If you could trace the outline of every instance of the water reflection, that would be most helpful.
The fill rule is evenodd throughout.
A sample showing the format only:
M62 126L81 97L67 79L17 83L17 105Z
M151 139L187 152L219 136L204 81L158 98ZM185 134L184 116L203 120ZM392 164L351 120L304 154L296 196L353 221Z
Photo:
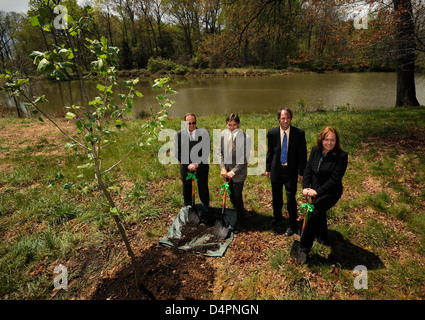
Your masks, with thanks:
M188 112L193 112L200 116L214 114L226 114L230 112L249 113L262 113L275 112L280 106L294 106L298 104L303 104L309 109L327 109L342 106L348 106L354 109L360 109L380 107L394 107L396 97L396 73L359 73L337 74L322 74L306 73L300 74L277 76L193 79L174 79L170 85L179 93L171 98L176 102L170 111L170 116L179 117ZM64 106L77 105L83 105L83 98L79 82L75 81L59 83L55 81L45 81L35 84L30 90L30 96L38 96L45 94L50 103L41 106L50 114L63 115L67 112ZM136 118L148 111L151 105L155 111L160 109L155 97L159 92L151 89L153 81L145 81L139 82L138 89L144 94L144 98L138 99L133 109L133 114ZM417 95L419 102L425 103L425 76L417 74L416 81ZM92 98L99 94L95 82L91 81L87 85L88 95ZM2 95L0 102L14 108L14 101ZM115 93L125 93L125 87L118 89Z

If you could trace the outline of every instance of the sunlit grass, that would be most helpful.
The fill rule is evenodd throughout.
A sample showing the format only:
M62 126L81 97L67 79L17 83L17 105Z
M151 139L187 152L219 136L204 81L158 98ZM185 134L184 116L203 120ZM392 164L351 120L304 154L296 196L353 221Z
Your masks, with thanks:
M275 248L268 251L269 262L264 270L252 270L242 276L243 269L229 263L223 270L232 270L226 275L221 273L218 277L228 278L237 277L243 280L213 298L238 299L242 297L252 299L350 299L352 295L362 299L423 298L423 257L425 253L425 216L422 205L425 200L425 155L413 150L401 155L395 150L384 149L388 136L409 137L414 127L423 135L425 110L421 108L396 108L364 111L307 112L295 109L293 124L305 130L308 150L315 144L317 135L327 125L335 126L340 131L343 149L349 152L349 167L344 178L344 196L328 215L330 229L341 234L344 241L379 256L385 263L385 269L370 270L370 290L364 292L353 290L352 270L340 269L338 277L327 260L333 249L316 243L313 247L314 265L298 266L291 262L287 248ZM107 203L97 186L93 170L76 168L89 162L83 154L64 150L57 155L42 155L52 147L46 139L39 139L25 147L12 149L1 139L0 152L7 152L11 155L0 160L8 165L8 169L0 172L0 228L2 239L0 250L0 296L12 299L50 299L52 270L46 269L59 260L78 256L80 248L99 248L99 255L105 248L104 242L119 242ZM137 236L139 243L156 243L167 231L166 221L183 206L178 165L164 165L157 161L159 151L165 142L155 141L152 146L139 147L117 168L109 173L105 179L120 207L124 223L131 226L133 233L142 230ZM248 228L259 231L266 240L284 236L266 230L270 218L271 188L269 180L262 174L248 177L245 183L244 196L246 208L255 214L247 224ZM102 165L105 170L122 157L137 141L142 131L143 120L132 120L117 139L116 145L102 151ZM275 113L262 115L241 114L241 129L269 129L278 125ZM209 181L212 207L221 206L220 188L222 181L217 163L211 163ZM225 114L198 118L198 126L208 130L225 129ZM105 270L122 262L126 257L115 248L110 253ZM25 125L35 121L30 119L0 118L0 127L7 128L8 121ZM293 290L285 292L277 279L270 279L270 274L279 275L292 285ZM167 120L166 129L180 130L180 117ZM44 268L41 276L33 277L34 270ZM74 185L69 191L63 188L68 182ZM258 150L258 137L254 138L254 148ZM377 184L364 184L366 177ZM270 283L268 288L261 287L263 282ZM249 237L243 231L238 237ZM297 199L303 201L299 189ZM23 136L20 141L31 139ZM64 176L56 180L59 173ZM78 285L85 285L83 279ZM371 141L366 149L364 144Z

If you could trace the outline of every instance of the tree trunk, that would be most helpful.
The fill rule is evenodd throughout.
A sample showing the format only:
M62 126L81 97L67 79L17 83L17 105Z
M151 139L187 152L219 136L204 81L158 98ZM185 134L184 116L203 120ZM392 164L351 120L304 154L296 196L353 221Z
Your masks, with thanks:
M22 116L21 114L19 105L17 100L15 96L13 96L13 97L17 111L18 117L21 118Z
M397 91L396 106L418 106L420 105L416 97L415 78L415 60L416 44L415 40L413 14L411 0L393 0L397 21L397 45L398 47L396 59L397 67Z
M129 256L135 272L135 277L137 288L145 293L152 300L156 300L155 296L145 287L141 280L140 275L140 271L138 266L136 257L132 249L125 229L118 215L114 214L113 218L126 247ZM95 168L98 184L103 193L107 199L109 204L112 209L116 207L114 202L106 186L103 181L101 172L100 171L99 160L96 155L96 149L93 143L92 149L92 153L94 157Z

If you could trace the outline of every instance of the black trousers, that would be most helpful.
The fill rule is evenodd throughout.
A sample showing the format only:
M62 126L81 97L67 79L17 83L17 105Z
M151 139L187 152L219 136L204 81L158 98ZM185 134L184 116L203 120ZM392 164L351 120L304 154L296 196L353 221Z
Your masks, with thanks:
M286 167L282 170L282 174L276 182L272 182L272 190L273 214L275 219L282 219L283 197L283 187L285 187L287 202L287 210L289 214L289 222L290 226L293 230L297 230L297 204L296 200L297 184L297 176L292 177L288 174L288 170Z
M243 216L244 205L243 200L243 191L244 181L240 182L234 182L232 179L229 183L229 187L230 193L229 197L237 213L237 216L238 220L241 220Z
M327 240L328 229L327 226L327 219L326 214L328 210L335 206L341 197L339 193L338 195L326 195L322 197L318 197L313 205L315 206L313 212L309 213L301 239L301 248L304 252L308 253L313 245L314 239L319 238Z
M197 170L197 177L198 181L197 182L199 197L203 205L209 206L210 199L208 183L209 165L201 164ZM184 206L192 205L192 179L186 180L189 170L187 169L188 165L180 164L180 171L183 188Z

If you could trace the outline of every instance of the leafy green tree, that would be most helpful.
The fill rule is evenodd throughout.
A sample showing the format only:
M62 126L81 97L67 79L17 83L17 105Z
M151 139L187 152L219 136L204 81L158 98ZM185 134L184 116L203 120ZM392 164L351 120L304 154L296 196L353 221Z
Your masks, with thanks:
M171 16L174 22L179 28L181 30L186 46L186 52L191 59L197 51L197 45L200 38L200 24L201 2L200 0L167 0L166 5Z
M3 72L7 69L12 69L28 75L30 62L24 51L26 44L19 40L19 34L23 31L25 23L25 18L23 14L12 12L8 12L0 11L0 72Z
M104 149L116 146L115 137L125 125L123 115L130 115L136 98L143 96L135 87L139 80L135 79L120 82L116 73L118 62L119 48L108 45L107 38L103 37L99 40L84 39L84 44L91 53L92 60L90 64L92 75L96 75L99 82L97 83L98 95L82 106L70 105L66 118L75 123L77 136L73 137L67 133L47 114L38 106L45 101L44 95L33 100L26 95L25 86L30 79L21 78L18 73L8 72L2 75L5 82L2 89L13 96L19 96L25 99L29 106L33 108L33 113L40 115L40 120L46 119L54 124L71 141L64 147L68 149L76 147L83 149L87 155L87 163L79 168L84 169L94 168L94 176L109 205L109 211L125 244L129 256L134 267L137 287L145 292L153 299L155 298L146 288L141 281L139 268L125 229L120 217L120 209L116 204L105 181L104 177L123 162L137 147L152 143L163 127L168 114L168 109L173 103L168 96L175 93L167 83L169 79L165 78L155 81L154 88L163 90L163 94L157 97L162 109L152 117L154 118L144 125L142 134L134 145L128 151L124 157L108 168L104 168L102 164ZM76 56L81 53L74 47L63 44L59 46L52 46L52 51L34 51L31 56L38 71L46 73L60 81L68 79L68 75L80 68L76 63ZM86 15L77 21L70 23L69 29L64 30L68 36L68 44L73 43L74 38L79 38L89 25L85 21L91 18L92 7L85 7ZM127 87L127 94L118 93L118 101L114 97L114 89L117 85ZM39 11L39 17L33 19L33 24L41 24L46 19ZM81 84L85 88L85 78L80 77ZM67 184L65 188L70 188L73 184ZM81 70L77 73L81 76Z

